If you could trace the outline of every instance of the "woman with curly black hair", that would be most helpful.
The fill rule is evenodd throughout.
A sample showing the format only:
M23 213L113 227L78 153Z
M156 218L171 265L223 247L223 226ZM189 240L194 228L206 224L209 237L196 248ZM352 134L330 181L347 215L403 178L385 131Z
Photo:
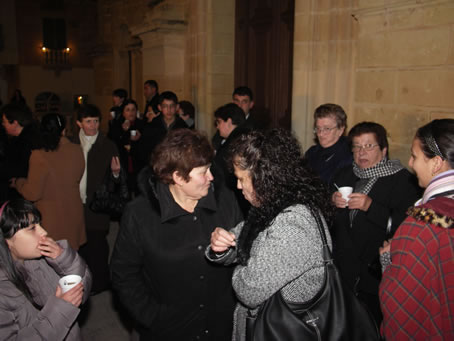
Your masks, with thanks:
M206 254L210 260L223 264L240 263L234 270L233 287L239 300L235 313L233 340L245 340L246 318L248 309L255 310L274 294L280 290L285 301L292 303L306 302L315 296L324 283L324 266L322 256L322 242L317 226L315 215L329 219L332 212L329 196L321 182L304 167L300 146L296 138L286 131L275 129L266 132L254 131L239 137L232 145L230 152L230 160L238 181L237 185L245 197L252 205L247 220L229 231L219 228L212 233L211 244ZM325 229L329 244L331 243L327 227L325 222Z

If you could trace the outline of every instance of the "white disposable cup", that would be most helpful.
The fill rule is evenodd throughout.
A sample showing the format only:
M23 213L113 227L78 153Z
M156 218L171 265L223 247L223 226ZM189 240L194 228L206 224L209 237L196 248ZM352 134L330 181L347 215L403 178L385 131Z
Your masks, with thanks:
M114 117L115 119L115 113L116 112L112 111L110 113L113 119Z
M347 202L347 204L349 200L348 196L353 193L353 187L345 186L343 187L341 187L337 190L341 193L343 200L344 198Z
M72 288L78 284L82 281L82 277L78 275L69 275L62 277L59 281L59 285L61 288L63 293L67 292L68 291Z
M130 130L130 134L132 137L136 136L137 131L135 130Z

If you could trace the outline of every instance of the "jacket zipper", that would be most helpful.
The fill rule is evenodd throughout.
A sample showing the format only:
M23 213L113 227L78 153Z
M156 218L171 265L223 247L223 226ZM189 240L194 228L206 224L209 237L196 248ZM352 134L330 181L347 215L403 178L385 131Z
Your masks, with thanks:
M319 341L323 340L321 338L320 331L316 323L318 321L318 317L316 317L309 311L307 311L307 313L310 319L305 321L305 323L309 324L311 326L315 329L317 336L317 340Z

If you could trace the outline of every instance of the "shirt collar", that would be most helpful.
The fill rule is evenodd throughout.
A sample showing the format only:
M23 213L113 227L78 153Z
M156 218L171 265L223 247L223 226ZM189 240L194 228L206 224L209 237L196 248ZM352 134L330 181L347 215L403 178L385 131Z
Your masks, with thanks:
M176 203L170 191L169 186L160 182L157 182L156 187L156 195L159 202L160 207L161 211L161 223L165 222L178 217L191 214ZM217 206L215 198L214 189L213 184L211 184L207 195L199 200L195 208L195 212L199 209L207 209L213 211L217 211Z

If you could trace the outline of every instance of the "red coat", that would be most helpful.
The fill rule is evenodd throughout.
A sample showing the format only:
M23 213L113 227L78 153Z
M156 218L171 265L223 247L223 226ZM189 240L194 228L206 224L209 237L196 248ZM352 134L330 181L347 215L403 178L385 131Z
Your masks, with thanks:
M391 243L391 252L392 264L386 268L380 286L380 299L383 316L382 333L387 340L454 340L454 200L444 197L438 197L421 206L411 208L407 218L398 229Z

